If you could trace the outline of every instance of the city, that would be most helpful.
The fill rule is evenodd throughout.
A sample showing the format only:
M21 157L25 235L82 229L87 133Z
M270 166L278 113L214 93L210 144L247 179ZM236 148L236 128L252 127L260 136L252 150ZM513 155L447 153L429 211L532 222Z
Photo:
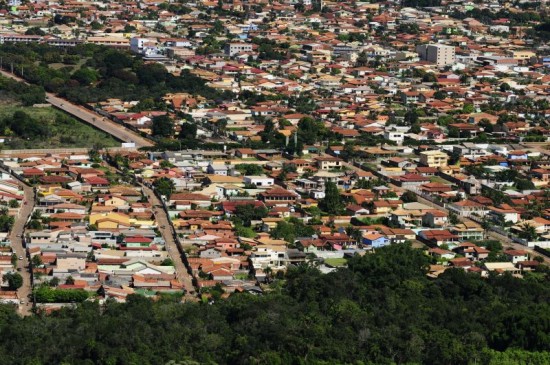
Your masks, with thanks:
M0 363L189 364L360 364L550 364L548 315L550 291L550 13L545 2L406 0L400 2L262 1L95 2L73 1L49 2L11 0L0 5L0 297L7 339L0 343ZM70 342L69 328L77 329L80 345ZM59 340L41 341L50 332Z

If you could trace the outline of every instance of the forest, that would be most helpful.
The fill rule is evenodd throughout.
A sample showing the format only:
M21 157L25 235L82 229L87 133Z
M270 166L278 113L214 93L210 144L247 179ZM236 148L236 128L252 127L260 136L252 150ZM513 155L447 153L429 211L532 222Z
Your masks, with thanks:
M315 267L301 266L290 269L286 275L278 275L269 292L259 296L243 293L210 303L178 303L170 295L155 302L133 294L124 305L109 300L105 303L85 302L73 309L64 309L49 315L39 314L21 319L10 306L0 306L0 364L315 364L550 364L548 348L550 341L550 289L546 270L519 279L508 275L482 277L459 270L449 270L434 280L426 276L429 258L422 252L404 244L385 247L374 254L349 259L347 267L323 276Z

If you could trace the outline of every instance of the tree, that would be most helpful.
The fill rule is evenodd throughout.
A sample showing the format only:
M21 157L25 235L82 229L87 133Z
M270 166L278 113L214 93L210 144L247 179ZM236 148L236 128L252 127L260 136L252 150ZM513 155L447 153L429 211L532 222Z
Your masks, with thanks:
M33 267L38 267L42 265L43 263L41 259L41 256L37 254L38 255L34 255L31 260L31 263Z
M73 277L72 276L68 276L66 279L65 284L68 285L74 285L75 283L75 281Z
M174 124L171 118L167 115L160 115L162 116L157 116L152 119L152 132L153 136L162 137L171 137L174 132Z
M15 199L11 199L13 200L10 200L8 204L10 208L18 208L20 206L18 201Z
M534 184L531 180L523 179L516 179L514 185L517 189L521 191L524 190L528 190L535 189L535 185Z
M236 219L245 227L251 227L251 220L258 220L267 217L268 213L267 208L263 206L259 207L256 207L252 204L242 204L244 205L239 205L235 208L234 217Z
M174 183L171 179L164 177L161 178L156 180L153 184L154 187L157 192L162 196L166 196L167 200L169 198L175 190L175 185Z
M462 112L466 114L470 114L474 112L475 110L474 105L472 104L467 103L466 105L465 103L462 109Z
M18 273L14 273L10 272L3 275L3 281L7 282L10 290L16 290L20 288L23 284L23 280L22 276Z
M344 206L338 188L335 183L328 181L325 185L325 196L319 203L319 207L324 211L330 214L335 215L341 214L343 210Z
M501 92L506 92L511 90L511 88L509 84L507 83L502 83L499 88Z
M449 223L455 225L459 223L461 223L460 222L459 218L457 214L450 211L448 215Z
M401 195L401 199L404 203L417 202L417 197L415 193L411 191L406 191Z
M160 265L163 266L174 266L174 262L169 258L167 258L163 260Z
M521 230L519 234L520 238L526 239L528 241L533 241L538 238L538 234L535 227L532 225L528 223L524 223L520 226Z
M80 84L85 85L89 85L96 82L99 78L99 76L100 76L98 72L90 68L86 67L81 67L79 70L75 71L71 77L72 79L77 80Z

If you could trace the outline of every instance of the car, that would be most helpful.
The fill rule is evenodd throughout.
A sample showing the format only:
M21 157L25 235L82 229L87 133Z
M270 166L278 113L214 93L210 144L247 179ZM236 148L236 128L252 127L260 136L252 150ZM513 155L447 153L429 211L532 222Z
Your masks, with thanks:
M23 256L19 256L19 260L23 260Z

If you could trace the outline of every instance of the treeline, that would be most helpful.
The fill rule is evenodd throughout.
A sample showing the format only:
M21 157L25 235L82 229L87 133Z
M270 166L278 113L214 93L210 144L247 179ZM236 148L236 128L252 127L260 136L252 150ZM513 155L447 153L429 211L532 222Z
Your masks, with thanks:
M522 280L508 275L490 276L487 280L460 270L449 270L433 281L426 277L428 257L404 244L381 248L376 254L350 259L348 268L324 276L316 269L303 266L290 270L284 279L274 280L271 293L261 296L238 294L212 304L179 303L174 298L166 297L154 302L139 296L129 295L127 305L109 301L102 305L85 301L75 309L64 309L49 316L41 314L22 319L8 306L0 306L0 364L162 364L172 361L183 364L492 364L546 364L550 358L548 351L550 336L550 286L545 272L535 273Z
M232 92L220 92L206 85L206 81L184 69L179 77L168 72L164 66L156 63L146 63L138 57L131 55L129 51L111 49L106 47L87 44L61 49L43 44L5 44L0 47L0 55L4 69L11 70L12 64L14 72L31 82L74 102L85 103L102 101L111 98L130 100L158 99L170 92L185 92L202 96L211 100L225 100L233 97ZM54 64L63 63L65 67L49 67ZM76 63L85 58L85 63L79 67Z

